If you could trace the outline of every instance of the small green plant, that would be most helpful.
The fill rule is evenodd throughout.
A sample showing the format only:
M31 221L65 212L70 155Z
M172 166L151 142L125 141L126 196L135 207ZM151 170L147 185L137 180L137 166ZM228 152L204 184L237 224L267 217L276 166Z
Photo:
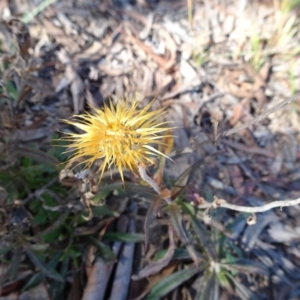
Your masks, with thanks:
M265 61L266 58L262 52L263 42L259 35L255 34L252 34L250 37L250 58L250 62L256 71L258 72L263 65Z
M208 53L204 51L204 52L198 53L194 52L192 55L192 58L196 65L199 66L203 65L204 64L209 60L209 55Z
M259 297L249 289L249 284L243 275L248 274L259 274L262 276L267 276L268 272L263 265L253 260L246 259L242 251L227 237L214 229L208 230L203 221L203 214L197 214L195 207L183 202L178 204L187 214L190 218L191 224L190 230L192 246L187 244L182 248L175 248L170 262L178 261L179 267L177 271L172 274L161 279L149 292L146 299L156 299L164 297L176 288L183 284L191 281L195 283L197 288L194 292L194 299L219 299L222 290L227 290L232 296L237 296L241 299L258 299ZM156 256L156 260L162 262L164 258L168 256L169 250L159 252ZM181 227L178 231L188 233L185 223L176 223ZM198 267L188 262L191 257L191 249L193 252L192 257L196 258ZM176 215L173 210L171 218L181 219L179 209ZM181 239L188 239L188 235L182 234Z

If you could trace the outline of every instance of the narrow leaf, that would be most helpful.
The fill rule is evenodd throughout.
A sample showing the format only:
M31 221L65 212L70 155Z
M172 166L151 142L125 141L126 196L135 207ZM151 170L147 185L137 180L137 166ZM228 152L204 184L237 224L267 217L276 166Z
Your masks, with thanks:
M191 278L199 272L202 270L195 266L193 266L186 269L181 270L169 276L164 278L153 287L150 292L146 298L148 300L155 300L160 299L176 288L180 286L183 283Z
M235 290L240 299L245 300L251 299L252 300L257 300L261 298L259 297L244 285L242 283L235 279L235 277L230 275L228 272L227 275L232 281L235 287Z
M19 247L17 247L14 252L12 262L8 271L8 277L9 279L13 279L17 277L16 276L18 272L21 260L21 253L22 255L21 248Z
M203 282L202 287L198 292L198 293L195 298L195 299L204 300L218 300L220 299L219 294L219 283L215 272L211 272L207 278L203 278Z
M144 234L134 233L122 233L112 232L108 232L103 235L103 239L108 241L112 241L131 242L143 242L145 238L145 236Z
M199 260L199 256L193 245L185 227L185 225L182 219L182 216L179 209L178 205L176 203L172 203L168 206L172 224L180 240L185 244L186 248L195 264L198 265Z
M64 212L66 213L61 214L56 220L55 222L51 224L48 228L43 231L41 235L42 235L42 237L48 236L47 235L60 227L64 222L68 216L69 214L69 212Z
M50 286L49 291L49 292L52 297L52 299L63 299L63 295L65 284L65 282L63 283L57 281L53 281ZM68 270L69 268L70 258L68 257L64 259L61 264L59 273L65 278L67 277Z
M155 219L161 204L163 200L161 197L156 197L151 203L146 216L144 225L145 237L145 247L147 250L148 246L150 233L150 227L153 222Z
M37 255L27 246L24 248L27 255L32 262L45 276L58 281L60 282L64 282L64 280L61 276L61 275L57 273L54 269L48 267L45 263L41 261Z
M116 255L113 253L109 246L106 245L95 238L93 237L89 237L89 239L92 243L95 247L96 246L100 253L100 257L106 261L110 261L115 262L117 259Z
M174 241L173 230L171 226L169 226L169 248L164 257L163 257L159 260L152 262L143 269L140 271L138 275L133 275L131 278L134 280L138 280L150 276L159 272L165 267L168 265L172 258L174 253L175 245Z
M205 250L205 251L210 258L215 261L217 260L217 255L215 250L215 246L212 240L211 240L209 231L206 228L201 222L195 215L195 207L192 206L186 203L182 203L181 206L184 212L185 212L190 216L193 226L193 228L202 246Z
M38 285L45 277L41 272L40 272L33 274L27 282L25 286L23 287L22 291L26 291Z
M105 205L101 206L96 206L92 208L93 216L99 216L97 217L106 216L119 217L120 215L119 213L114 211L110 209Z
M38 272L32 276L23 288L22 291L25 291L30 289L38 285L45 277L44 273ZM47 267L51 269L55 269L60 260L62 253L61 252L57 252L53 257L47 264Z
M186 249L184 248L176 248L173 255L172 260L190 260L190 256ZM161 250L155 255L154 259L157 260L158 260L164 257L166 254L168 250Z
M243 273L252 273L264 275L268 275L268 271L263 264L260 263L252 260L250 259L238 259L231 263L221 264L223 267L229 270L234 270Z

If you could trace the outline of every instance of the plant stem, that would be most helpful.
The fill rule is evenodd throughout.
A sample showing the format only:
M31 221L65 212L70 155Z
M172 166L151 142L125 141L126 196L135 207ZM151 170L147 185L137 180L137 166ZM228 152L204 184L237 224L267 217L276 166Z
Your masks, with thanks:
M236 211L250 213L258 213L267 211L273 208L280 207L280 208L290 206L294 206L300 204L300 198L299 198L292 200L282 200L276 201L260 206L254 207L244 206L240 206L232 204L226 202L226 200L215 198L214 202L212 203L212 207L215 208L221 207Z

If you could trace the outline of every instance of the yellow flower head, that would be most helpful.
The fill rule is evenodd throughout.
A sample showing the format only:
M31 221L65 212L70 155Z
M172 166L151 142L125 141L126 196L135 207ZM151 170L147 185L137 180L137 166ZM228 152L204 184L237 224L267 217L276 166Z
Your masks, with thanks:
M163 109L149 112L152 102L142 109L137 109L138 104L135 99L129 106L128 100L119 100L114 109L112 103L108 106L105 105L103 109L95 109L95 112L77 116L75 121L70 121L66 120L65 122L78 128L85 132L80 134L74 133L66 133L68 136L63 139L70 142L68 151L74 151L72 158L76 159L87 158L83 161L89 168L97 159L104 159L100 168L101 173L100 180L104 171L114 166L116 166L124 183L123 173L123 169L127 169L137 174L139 164L144 167L150 164L154 164L153 156L166 156L150 144L162 144L161 139L167 136L160 134L170 128L161 127L167 122L160 122L159 119L164 113Z

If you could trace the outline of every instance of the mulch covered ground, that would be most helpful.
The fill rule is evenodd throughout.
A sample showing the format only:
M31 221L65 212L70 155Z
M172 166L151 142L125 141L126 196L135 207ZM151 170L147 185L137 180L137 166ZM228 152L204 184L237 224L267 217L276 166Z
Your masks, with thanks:
M212 200L215 195L233 204L255 206L279 200L300 198L300 116L300 100L296 100L272 113L259 122L249 122L257 116L299 92L300 78L299 12L297 6L291 9L289 1L195 0L191 1L109 0L104 1L82 0L48 1L32 0L0 2L1 79L0 120L0 174L9 174L19 165L19 156L56 167L61 159L49 154L54 136L59 136L59 131L72 130L59 121L114 100L125 97L136 97L143 106L156 97L154 108L165 107L168 111L167 117L177 127L174 131L174 148L171 155L174 162L167 162L165 174L168 184L194 164L199 163L186 182L187 200L197 206ZM251 290L257 292L258 299L300 299L300 257L299 244L300 238L299 207L294 206L257 214L256 224L247 226L247 215L224 210L209 226L228 233L232 242L239 246L245 257L261 262L271 273L266 280L251 278ZM5 291L0 299L49 299L49 284L44 280L32 290L21 293L24 279L32 276L34 270L29 270L24 262L21 269L2 281ZM31 186L20 195L1 181L7 177L1 175L0 181L9 197L3 196L0 202L5 215L11 216L11 208L6 211L6 200L20 200L27 214L33 214L28 205L31 200L57 182L55 178L45 185ZM73 299L81 299L73 295L84 294L86 299L93 288L81 282L92 282L90 277L98 275L93 268L94 256L86 253L85 261L86 281L71 272L79 266L71 265L66 273ZM156 251L162 248L167 236L162 218L153 231L153 239L143 262L145 266ZM190 281L187 287L180 286L173 291L168 299L193 299L195 286ZM149 279L148 284L172 273L175 269L171 263L165 270ZM118 198L115 205L121 214L127 209L133 215L138 208L127 208L128 200L120 204ZM78 196L72 189L67 197L75 212ZM223 300L233 296L239 299L250 299L226 290L220 294ZM130 295L139 295L145 290L132 284ZM145 212L137 217L141 227L132 231L142 232ZM6 274L7 264L3 261L0 274ZM112 277L105 287L111 287L116 279ZM250 126L237 130L233 130L248 122ZM232 220L230 233L226 225ZM140 204L146 210L149 202ZM230 134L221 134L232 129ZM20 298L26 293L29 298Z

